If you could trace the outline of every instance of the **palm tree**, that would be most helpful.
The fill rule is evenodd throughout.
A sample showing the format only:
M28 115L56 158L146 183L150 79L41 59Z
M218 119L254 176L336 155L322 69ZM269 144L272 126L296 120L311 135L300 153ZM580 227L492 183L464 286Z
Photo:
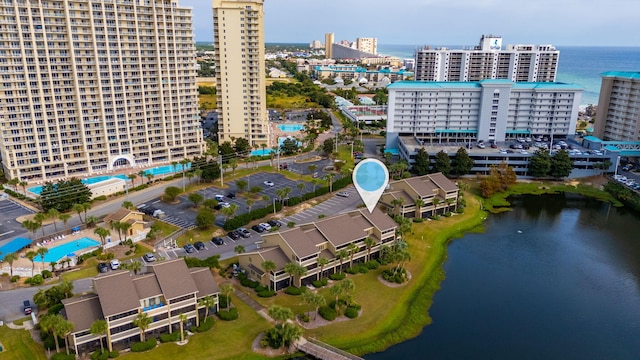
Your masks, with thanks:
M209 309L215 305L215 301L213 297L209 295L208 295L198 300L198 305L205 308L205 319L208 317Z
M128 265L128 269L134 272L134 275L138 275L137 274L142 268L142 263L139 261L133 261Z
M178 161L172 161L171 163L173 170L174 175L177 171L177 169Z
M450 208L453 202L453 199L449 198L445 199L445 201L447 205L447 212L450 212Z
M203 174L203 170L201 169L196 169L195 171L194 169L194 174L198 179L198 184L200 184L202 175Z
M101 352L104 352L103 342L102 340L105 335L106 335L107 329L107 324L106 320L100 319L98 319L93 322L90 328L90 331L92 335L99 336L100 340Z
M32 272L31 277L35 276L34 275L34 259L37 255L38 254L34 251L28 251L24 256L32 262Z
M326 174L324 178L330 188L330 192L332 192L332 186L333 182L332 182L334 175L332 174Z
M220 286L220 291L222 295L226 298L227 307L227 311L229 311L230 306L231 302L231 295L234 291L233 285L229 284L223 284L221 285Z
M319 258L318 259L318 266L320 267L320 271L318 274L318 279L319 281L322 280L322 276L324 267L325 266L329 263L329 260L327 258L321 257Z
M327 303L325 299L322 295L312 291L307 291L302 294L303 301L304 301L315 309L314 318L315 321L319 307L323 306Z
M42 235L45 236L45 231L44 226L42 226L47 217L47 215L43 213L38 213L34 215L33 221L38 225L36 226L42 230Z
M318 166L316 165L309 165L308 168L310 172L310 174L312 174L317 170Z
M87 226L87 228L90 228L94 226L99 222L99 218L93 215L90 215L85 217L85 222Z
M192 178L196 175L192 172L187 172L185 175L185 176L189 181L189 185L191 185L191 182Z
M246 204L248 208L248 210L250 213L253 205L254 205L255 201L252 199L246 199Z
M18 258L18 257L16 253L8 253L8 254L4 256L3 260L8 263L9 263L10 267L10 274L12 278L13 276L13 262L17 260Z
M342 286L338 283L330 287L329 291L331 295L335 297L335 309L337 313L338 311L338 303L340 295L342 295L344 291Z
M123 227L122 225L123 223L119 221L112 221L110 224L110 228L117 231L119 238L120 241L122 241L122 233Z
M184 323L186 323L188 319L186 315L185 314L181 314L179 315L180 325L180 330L181 342L184 342L184 331L183 327Z
M349 252L347 250L343 249L342 249L338 251L335 256L339 260L340 264L340 272L342 272L343 261L344 259L345 258L349 256ZM335 267L334 269L334 274L335 272Z
M377 244L375 240L373 238L369 237L367 237L366 239L365 237L364 243L367 249L367 262L371 260L370 259L371 248Z
M300 195L302 195L302 191L305 189L306 185L307 184L300 182L302 183L298 183L296 186L300 192Z
M49 267L50 265L52 273L54 270L55 272L55 268L57 264L57 262L53 261L51 262L49 262Z
M54 227L55 232L57 233L57 226L56 221L60 215L60 213L57 209L53 208L50 208L47 212L46 214L47 218L52 220Z
M347 299L351 299L350 293L352 293L355 289L355 284L352 279L346 279L339 284L342 289L343 294L346 295ZM349 306L349 300L347 300L347 306Z
M293 318L293 312L290 308L282 307L277 305L273 305L268 308L268 315L278 324L282 324L288 320Z
M321 180L316 178L313 178L311 181L313 188L313 192L315 192L317 186L320 184Z
M128 179L132 180L131 181L131 185L133 189L135 186L135 179L137 178L137 174L133 173L132 173L128 175L127 174Z
M63 222L65 229L66 230L67 223L68 221L71 217L71 215L67 213L62 213L59 215L59 219Z
M347 248L347 250L349 253L350 259L350 263L349 267L352 268L353 266L353 258L355 254L359 249L359 247L353 243L350 243Z
M75 204L72 206L72 210L76 212L78 214L79 220L82 222L80 223L84 223L84 222L81 215L84 210L84 208L82 204Z
M284 268L284 272L288 274L290 278L289 282L289 286L294 286L293 282L294 278L294 274L295 274L297 270L296 271L297 264L293 263L290 262L290 263L285 264Z
M147 184L150 184L152 179L154 178L154 174L150 173L145 173L145 175L144 175L147 179L148 180Z
M23 188L23 192L26 196L26 187L28 184L29 183L25 181L21 181L20 183L19 181L19 185Z
M21 224L21 226L29 231L34 233L34 239L36 236L37 232L41 225L36 222L31 220L26 219L28 220L24 220Z
M404 202L404 199L402 198L396 198L391 201L391 205L393 205L394 209L395 210L393 210L396 215L400 215L400 209L401 209Z
M261 263L262 267L267 274L269 274L269 289L271 289L271 282L272 284L271 278L272 272L277 268L276 264L272 261L271 260L267 260Z
M129 209L130 210L135 209L133 202L129 201L124 201L121 206L125 209Z
M45 247L39 247L37 251L36 252L39 256L40 254L42 265L42 270L46 269L45 268L44 261L45 263L45 255L50 251Z
M225 215L225 221L226 221L235 214L235 213L239 208L239 206L237 204L233 203L228 206L229 207L224 207L220 210L223 215Z
M435 197L434 197L432 201L434 208L434 215L438 214L437 213L437 208L439 204L442 201L439 198Z
M232 176L235 176L235 171L238 166L238 162L237 159L234 158L230 160L228 164L232 169Z
M94 229L94 234L99 235L101 242L103 248L106 244L105 239L106 241L106 237L110 235L110 231L105 228L99 226Z
M424 205L425 205L425 201L421 198L417 198L415 201L415 208L416 206L415 214L415 218L421 218L421 210Z
M85 223L86 222L87 216L87 211L91 209L91 203L87 202L80 204L82 205L85 219Z
M147 313L141 311L133 321L133 325L140 328L140 337L142 342L146 341L145 340L145 332L146 330L149 326L153 319L149 317Z

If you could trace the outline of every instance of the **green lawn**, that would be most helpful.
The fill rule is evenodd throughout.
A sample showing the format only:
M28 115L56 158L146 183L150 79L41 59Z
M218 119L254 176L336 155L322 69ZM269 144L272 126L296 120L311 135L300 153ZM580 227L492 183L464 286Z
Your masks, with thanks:
M174 344L162 344L153 350L143 353L131 353L118 357L126 359L211 359L269 359L251 352L252 341L261 333L272 326L252 309L232 295L232 302L238 309L240 316L238 320L230 322L220 320L216 317L216 322L212 329L207 332L196 334L189 338L188 344L181 346Z
M0 359L5 360L22 360L26 359L35 360L46 360L47 358L43 347L32 339L29 331L25 330L13 330L3 325L0 329L0 341L3 346L3 350L0 354Z
M98 272L97 268L98 260L94 257L88 259L82 264L83 268L79 270L72 271L66 272L62 275L62 279L68 281L74 281L79 279L97 276Z

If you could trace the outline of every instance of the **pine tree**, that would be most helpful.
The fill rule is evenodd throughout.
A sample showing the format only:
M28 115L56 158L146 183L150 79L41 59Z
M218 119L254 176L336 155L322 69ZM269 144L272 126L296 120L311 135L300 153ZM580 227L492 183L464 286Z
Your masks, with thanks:
M471 170L474 164L474 162L469 156L465 148L460 147L451 162L451 171L453 175L460 176L468 174Z
M419 149L416 155L415 160L413 167L414 172L419 176L425 175L429 173L430 165L430 161L429 156L424 147Z

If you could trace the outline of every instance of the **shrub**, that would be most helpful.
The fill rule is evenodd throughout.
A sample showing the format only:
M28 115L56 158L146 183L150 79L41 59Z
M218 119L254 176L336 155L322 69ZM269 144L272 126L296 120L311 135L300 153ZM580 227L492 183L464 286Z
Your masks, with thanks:
M218 311L217 315L221 320L228 321L232 321L238 319L239 316L236 308L230 308L229 311L223 310Z
M223 295L219 295L219 307L222 308L226 308L227 306L227 297Z
M266 298L271 297L276 295L276 293L274 290L270 290L266 289L268 290L261 291L257 293L258 296L264 298Z
M323 306L319 308L318 312L320 316L324 319L329 321L333 321L336 318L337 314L334 308L326 306Z
M312 285L316 288L320 288L324 286L322 283L322 281L316 280L315 279L312 283Z
M319 219L326 217L326 215L324 214L319 214L318 216L318 220Z
M298 295L302 294L303 290L303 289L293 286L289 286L285 291L286 294L293 295Z
M152 338L153 339L149 339L144 342L140 342L134 343L131 344L131 351L134 352L142 352L150 350L154 348L157 344L157 340Z
M215 320L211 317L207 317L200 322L200 326L196 327L195 330L197 332L205 332L211 329L213 326L215 322Z
M364 274L368 273L369 270L368 267L364 266L365 265L361 265L356 268L358 272L359 273Z
M383 271L382 275L383 279L389 282L393 282L396 283L401 284L407 281L407 276L405 268L401 268L398 272L394 269L388 269Z
M414 218L413 221L415 223L422 223L423 221L423 219L421 218Z
M343 280L346 276L346 274L344 273L336 273L334 274L330 274L329 277L332 280Z
M443 215L446 217L451 217L452 213L451 212L447 212Z
M19 281L20 277L21 276L15 275L11 277L10 282L14 283L18 281Z
M41 272L41 276L45 279L53 278L52 277L53 275L51 271L45 269Z
M309 316L305 313L301 313L303 314L299 314L298 317L301 321L305 322L309 322L310 320Z
M292 228L294 227L296 223L292 221L290 221L287 223L287 227Z
M378 268L380 264L379 263L377 260L371 260L364 264L370 270L374 270Z
M103 201L107 200L107 197L104 195L100 195L102 196L95 197L94 200L99 201Z
M358 268L356 267L350 267L352 268L348 268L344 270L345 272L350 274L354 274L358 273Z
M127 256L132 254L132 252L133 251L129 250L125 252L125 256L126 254Z
M109 353L109 358L116 358L120 356L119 352L114 350Z
M256 293L261 292L267 290L268 290L268 288L262 285L260 285L258 286L254 289Z
M93 360L107 360L109 357L109 352L107 351L103 351L97 350L92 353L91 352L90 359Z
M68 356L65 352L59 352L61 353L56 353L52 355L50 359L53 360L75 360L76 358L77 357L73 354L69 354Z
M179 341L180 337L180 332L174 332L170 334L161 334L160 337L160 342L163 343L174 342Z
M49 307L48 312L48 314L58 314L64 307L65 306L61 303L57 303Z
M358 315L359 311L356 308L349 306L345 311L344 315L349 318L352 319L356 318L359 314Z
M185 262L188 268L197 267L207 267L211 269L214 268L220 268L219 261L220 255L214 255L203 260L193 257L184 257Z
M245 277L242 277L240 280L241 285L247 287L254 289L258 287L260 285L259 282L251 280Z
M45 349L49 350L53 350L56 348L55 345L55 341L54 337L50 335L45 332L41 332L41 338L42 338ZM43 339L42 337L43 335L44 337Z

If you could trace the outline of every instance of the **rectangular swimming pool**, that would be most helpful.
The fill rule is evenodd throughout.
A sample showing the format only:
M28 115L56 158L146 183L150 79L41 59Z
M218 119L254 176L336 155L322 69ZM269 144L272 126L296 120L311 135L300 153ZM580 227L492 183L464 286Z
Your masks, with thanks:
M302 130L304 127L304 125L300 124L279 124L275 126L280 130L284 132L294 132Z
M100 246L101 244L100 242L87 237L84 237L55 247L49 248L48 254L45 254L44 259L45 263L55 262L68 255L74 253L87 248ZM41 256L37 256L34 260L34 262L42 262Z

